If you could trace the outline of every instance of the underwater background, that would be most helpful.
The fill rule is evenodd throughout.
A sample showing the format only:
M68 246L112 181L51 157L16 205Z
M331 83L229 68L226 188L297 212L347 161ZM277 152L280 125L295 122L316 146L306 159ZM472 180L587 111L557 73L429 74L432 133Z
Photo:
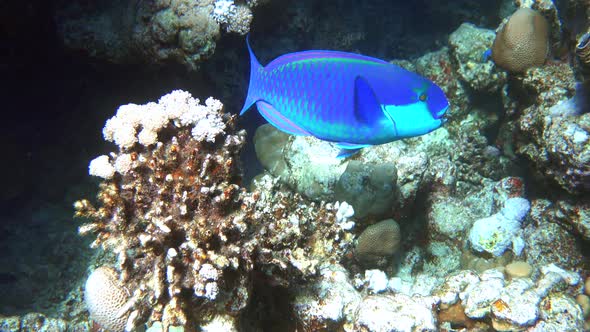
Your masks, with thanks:
M586 96L590 87L590 5L586 0L402 1L169 0L121 1L52 0L0 2L0 51L5 145L0 233L0 331L590 331L590 105ZM336 158L338 147L317 137L288 135L268 123L255 108L238 117L248 93L250 65L246 34L262 66L282 55L308 50L331 50L361 54L384 60L430 80L444 92L449 103L444 125L428 134L367 147L347 158ZM299 81L288 87L278 92L293 92Z

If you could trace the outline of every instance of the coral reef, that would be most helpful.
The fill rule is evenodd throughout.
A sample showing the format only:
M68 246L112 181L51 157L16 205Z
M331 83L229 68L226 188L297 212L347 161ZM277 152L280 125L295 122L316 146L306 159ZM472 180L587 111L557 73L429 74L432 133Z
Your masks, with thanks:
M502 27L500 27L492 46L492 57L494 61L498 66L511 72L523 72L530 67L539 66L544 63L548 53L549 41L549 28L546 19L536 11L529 8L520 8L514 13Z
M88 171L100 184L97 198L75 202L80 234L91 234L96 256L84 268L88 277L83 302L80 282L64 300L71 307L60 315L40 314L0 317L0 330L87 330L102 328L117 331L147 328L151 331L214 331L267 330L340 331L485 330L574 331L590 329L590 265L587 252L590 239L590 207L586 201L590 190L590 118L578 108L576 80L583 76L568 61L566 37L567 18L551 0L502 1L506 14L523 7L499 28L495 43L491 27L497 14L462 14L458 5L489 6L467 1L426 3L421 14L443 16L450 12L473 24L453 24L454 32L440 30L425 39L420 30L399 45L393 42L406 28L396 24L378 48L371 42L380 35L366 24L371 10L381 16L384 8L409 8L407 4L357 3L354 15L325 19L325 14L353 1L275 3L260 9L261 18L284 6L275 19L282 24L253 21L252 9L263 1L142 1L129 5L111 1L92 2L76 1L58 6L58 25L66 45L115 62L180 62L194 69L213 53L217 42L232 46L243 41L237 38L217 39L225 33L245 34L253 22L266 46L263 60L286 50L317 48L345 49L377 56L407 54L414 58L391 61L430 78L444 89L451 102L448 124L429 135L367 148L350 158L336 160L337 147L313 138L288 135L263 125L254 134L254 151L266 171L256 176L245 190L239 156L246 142L246 131L237 129L237 117L224 112L222 103L212 98L201 102L185 92L175 91L152 103L122 105L103 128L104 139L117 147L89 162ZM520 47L507 66L494 54L497 66L482 57L487 48L517 41ZM234 71L230 84L240 85L238 53L220 59L237 58L224 71ZM559 8L589 6L574 0L559 2ZM431 46L411 47L426 40L440 49L423 54ZM544 42L534 45L535 38L523 38L539 31ZM374 26L389 26L396 18L387 17ZM547 27L531 32L531 20ZM223 89L233 99L241 98L233 89ZM545 64L545 56L550 47L555 57ZM582 48L578 53L581 61L588 53ZM79 310L84 301L90 315ZM523 27L517 20L526 13ZM14 278L0 270L0 277Z
M185 65L189 68L196 69L202 61L213 54L222 28L226 31L246 34L249 30L252 17L251 8L256 5L257 1L238 2L224 0L210 1L193 1L183 0L161 1L138 1L134 4L115 1L88 2L84 1L61 2L57 11L58 30L66 46L71 49L84 51L93 56L117 63L151 63L178 62Z
M573 112L567 106L553 107L574 96L573 72L568 64L556 61L545 66L519 69L519 75L508 75L482 59L484 51L492 46L493 32L465 23L449 36L449 46L411 61L395 60L396 64L430 78L442 87L451 101L450 120L446 127L425 136L367 148L348 160L334 160L337 149L328 143L309 138L285 135L268 126L260 127L255 136L256 154L266 170L295 191L314 200L344 200L354 206L358 238L355 259L347 259L335 265L324 265L320 279L296 292L295 311L301 325L308 329L377 331L384 330L486 329L507 330L578 330L584 328L585 311L575 302L582 291L580 279L590 271L582 239L588 239L588 207L580 199L586 192L587 155L582 131L587 132L586 115ZM358 249L378 220L391 217L398 221L403 235L393 259L369 264ZM557 9L544 0L530 5L544 14L544 24L552 27L543 31L543 59L533 65L544 65L550 41L560 29L552 18ZM566 190L544 199L530 199L526 197L525 182L534 190L559 186ZM372 182L372 172L388 164L393 176L381 177L380 183L393 184L392 190L378 191ZM418 314L388 312L403 298ZM537 180L530 184L515 162L525 169L531 167ZM391 204L386 210L371 204L384 197ZM365 241L388 253L388 242ZM440 293L452 282L457 282L452 293ZM397 325L383 319L375 316L396 317ZM527 50L521 59L531 60ZM520 163L519 156L525 156L526 163Z
M237 157L244 142L244 131L235 131L235 117L221 112L222 104L210 98L203 106L186 92L174 91L153 104L121 106L115 117L108 120L103 131L105 138L119 144L119 151L111 153L101 165L115 172L93 171L97 174L108 174L100 185L97 208L87 200L76 201L76 215L88 221L80 227L80 234L97 234L93 245L117 254L117 280L129 291L129 299L115 316L128 315L127 329L147 323L161 322L165 331L171 326L182 326L187 330L217 326L217 322L222 321L236 328L237 316L246 306L251 294L253 275L261 274L273 283L287 286L315 276L318 265L325 261L338 260L352 244L352 236L341 227L346 217L337 222L336 215L346 216L351 214L337 212L344 204L307 203L300 196L281 190L277 180L262 177L256 183L257 191L250 193L240 187L240 172ZM116 301L111 298L99 301Z

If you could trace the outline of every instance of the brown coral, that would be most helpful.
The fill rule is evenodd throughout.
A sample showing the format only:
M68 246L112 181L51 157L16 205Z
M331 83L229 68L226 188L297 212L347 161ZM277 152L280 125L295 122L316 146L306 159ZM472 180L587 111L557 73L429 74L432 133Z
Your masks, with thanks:
M509 18L507 23L503 26L497 34L492 47L492 57L495 63L500 67L511 72L523 72L530 67L539 66L544 63L548 53L548 43L549 33L547 20L540 13L528 8L520 8Z
M363 231L359 237L356 247L356 254L359 260L365 264L372 265L377 264L391 256L398 250L401 242L401 237L400 228L397 222L392 219L386 219L368 227Z

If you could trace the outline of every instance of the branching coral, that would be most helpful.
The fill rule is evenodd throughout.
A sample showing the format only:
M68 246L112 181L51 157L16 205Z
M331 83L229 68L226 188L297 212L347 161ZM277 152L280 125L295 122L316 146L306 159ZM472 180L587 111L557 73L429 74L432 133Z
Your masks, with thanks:
M266 178L258 182L258 191L251 193L240 187L241 175L237 157L245 139L245 131L235 131L235 116L221 113L221 104L211 99L202 106L186 92L176 91L153 103L141 106L120 108L116 116L108 121L105 127L105 138L119 142L119 152L101 157L102 165L111 165L115 171L101 183L98 197L99 207L94 207L87 199L76 202L76 215L90 220L80 227L80 234L95 233L97 237L93 244L117 253L120 281L132 295L128 326L136 326L147 321L161 321L166 329L173 324L191 330L222 315L236 316L247 304L252 288L251 271L256 270L275 282L286 286L295 281L313 277L317 264L329 259L338 259L350 245L351 237L335 222L336 206L329 204L308 204L300 196L281 191L276 181ZM146 120L155 116L161 120L150 129L157 138L157 143L143 144L141 139L133 140L146 130L146 125L128 120L132 118ZM119 130L127 133L123 143L116 139Z

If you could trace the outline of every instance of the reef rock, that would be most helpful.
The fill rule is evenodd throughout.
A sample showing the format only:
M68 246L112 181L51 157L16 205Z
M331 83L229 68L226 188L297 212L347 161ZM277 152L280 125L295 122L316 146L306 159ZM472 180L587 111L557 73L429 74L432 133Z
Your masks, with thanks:
M565 190L573 194L586 193L590 191L590 113L581 114L574 108L560 106L575 94L573 74L570 67L564 64L539 68L528 71L523 81L524 88L532 92L536 100L534 104L524 110L519 120L520 134L516 142L517 152L529 159L538 178L545 179L557 184Z
M434 156L444 156L447 143L448 133L444 128L424 136L363 149L353 161L337 159L338 148L327 142L308 136L285 136L269 125L263 125L257 131L255 143L258 158L274 176L280 176L282 181L298 192L314 200L325 200L350 199L357 216L365 216L370 214L379 215L399 203L402 207L412 202L426 177L430 158ZM397 170L397 182L394 172L393 164ZM362 194L372 199L357 196ZM276 137L281 139L270 139Z
M209 57L214 53L217 40L222 30L244 34L248 32L252 18L251 7L256 5L258 1L248 1L241 3L225 0L209 1L205 0L195 1L184 0L158 1L153 0L130 3L110 0L97 2L77 1L62 1L57 10L58 31L66 46L71 49L88 53L92 56L116 63L151 63L178 62L192 69L196 69L200 62Z
M507 77L506 73L497 69L492 62L488 61L484 57L485 52L492 46L494 35L493 31L477 27L469 23L464 23L449 36L449 41L450 53L459 77L473 89L478 91L493 92L497 91L506 83Z
M337 182L334 189L334 196L337 201L345 201L353 206L356 218L361 218L369 214L379 216L391 211L392 202L395 202L397 197L397 170L394 163L369 164L360 162L355 160L351 160Z

